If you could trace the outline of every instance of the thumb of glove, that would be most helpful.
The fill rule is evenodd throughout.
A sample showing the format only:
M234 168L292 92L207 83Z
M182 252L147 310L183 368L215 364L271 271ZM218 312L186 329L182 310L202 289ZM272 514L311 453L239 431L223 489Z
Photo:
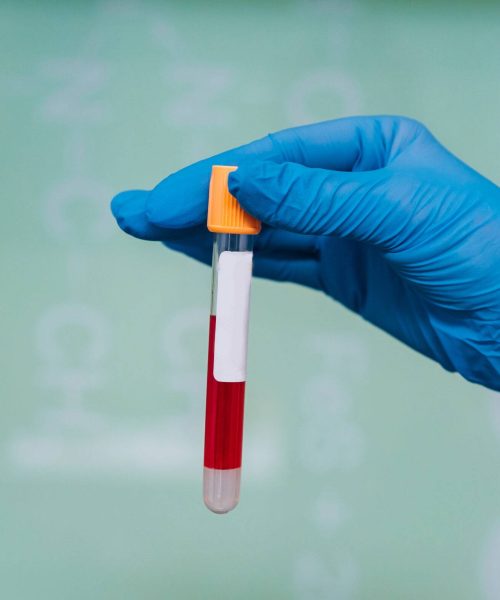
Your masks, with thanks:
M394 174L387 168L361 172L345 172L305 167L296 163L276 163L268 161L249 161L241 164L237 170L229 173L229 189L248 212L270 226L298 233L316 235L334 235L371 243L387 249L389 244L394 243L395 232L401 229L402 211L401 206L388 191L393 183ZM403 192L399 184L398 191Z

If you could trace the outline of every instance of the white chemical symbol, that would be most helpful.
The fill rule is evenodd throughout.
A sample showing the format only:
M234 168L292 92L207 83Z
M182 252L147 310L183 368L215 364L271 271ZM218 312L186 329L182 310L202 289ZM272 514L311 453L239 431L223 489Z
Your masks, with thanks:
M358 83L344 72L334 69L323 68L309 73L294 83L288 93L286 101L286 110L290 123L294 125L303 124L335 117L340 117L361 112L361 95Z
M343 554L336 555L330 560L313 553L305 553L297 559L294 569L293 579L295 596L298 600L348 600L353 597L356 590L358 579L358 568L350 556Z
M113 230L113 224L109 212L109 199L112 195L112 191L108 186L84 177L74 177L59 183L48 192L44 204L44 221L47 230L53 238L66 243L76 245L101 242L107 239Z
M89 306L77 304L63 304L50 307L39 320L36 331L36 345L42 361L42 383L50 388L59 390L63 399L73 402L80 402L87 391L98 388L103 378L102 364L111 347L111 337L108 325L101 313Z
M50 82L54 82L55 89L46 97L41 106L41 114L46 120L65 124L99 124L109 118L109 112L99 95L104 89L108 81L108 70L105 64L94 59L76 58L62 58L47 60L41 64L41 75Z
M187 128L194 131L229 127L235 123L235 112L230 103L226 98L228 91L234 86L235 78L235 72L230 68L223 66L182 64L171 67L167 70L166 74L168 85L176 91L174 98L165 109L164 117L169 126Z

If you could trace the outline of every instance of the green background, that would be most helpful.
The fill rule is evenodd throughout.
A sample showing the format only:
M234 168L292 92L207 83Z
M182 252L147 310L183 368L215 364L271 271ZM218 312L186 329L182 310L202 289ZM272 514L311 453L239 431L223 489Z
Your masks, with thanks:
M256 280L253 288L242 497L238 510L222 518L206 511L201 499L204 387L210 270L162 247L125 237L116 227L107 208L111 195L125 188L149 188L173 170L199 158L291 125L352 114L405 114L423 121L445 145L492 180L500 182L500 7L499 3L405 2L5 2L0 3L1 362L0 447L0 598L9 600L108 599L451 599L500 598L500 412L498 396L448 373L318 293L294 286Z

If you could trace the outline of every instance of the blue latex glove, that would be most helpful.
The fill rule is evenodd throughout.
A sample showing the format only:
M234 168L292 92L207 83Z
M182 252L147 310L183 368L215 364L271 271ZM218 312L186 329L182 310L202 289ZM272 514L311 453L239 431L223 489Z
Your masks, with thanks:
M266 278L294 282L319 289L416 350L439 362L444 368L461 373L467 379L500 391L500 188L454 157L420 123L401 117L364 117L336 120L283 131L197 163L167 177L151 191L126 191L113 198L112 210L122 230L142 239L163 241L167 246L209 264L213 237L206 230L207 195L211 164L240 165L229 177L229 188L246 210L267 224L256 242L255 274Z

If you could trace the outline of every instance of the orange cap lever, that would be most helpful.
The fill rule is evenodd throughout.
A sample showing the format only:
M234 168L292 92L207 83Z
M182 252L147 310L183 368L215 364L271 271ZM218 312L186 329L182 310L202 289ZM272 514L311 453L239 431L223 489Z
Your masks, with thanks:
M255 235L259 233L261 229L261 223L242 209L236 198L229 192L228 185L228 177L230 172L236 170L237 166L230 166L214 165L212 168L212 173L210 181L207 226L210 231L216 233L223 233Z

